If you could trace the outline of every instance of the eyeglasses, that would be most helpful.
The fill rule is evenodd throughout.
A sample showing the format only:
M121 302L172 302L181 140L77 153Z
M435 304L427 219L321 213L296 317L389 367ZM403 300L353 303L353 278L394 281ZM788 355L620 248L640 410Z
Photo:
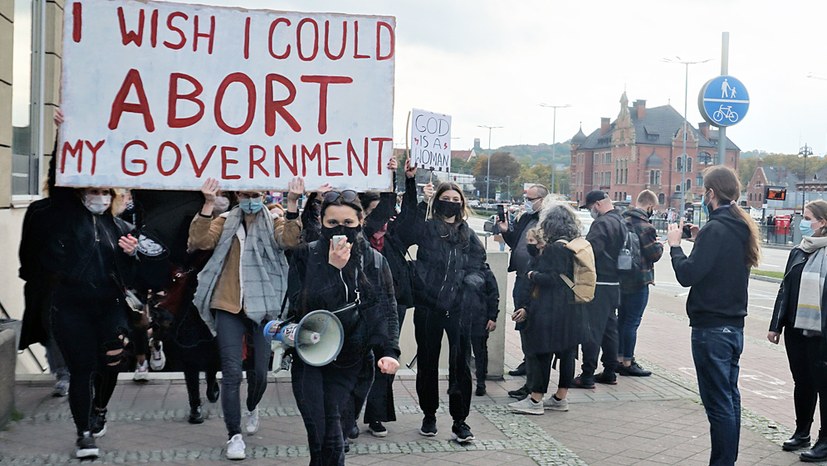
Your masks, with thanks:
M542 197L529 198L528 196L524 196L525 199L531 202L533 202L539 199L542 199Z
M340 192L338 191L329 191L323 194L323 201L327 203L331 203L335 202L341 198L343 202L348 203L354 203L358 198L358 193L353 190L345 190Z

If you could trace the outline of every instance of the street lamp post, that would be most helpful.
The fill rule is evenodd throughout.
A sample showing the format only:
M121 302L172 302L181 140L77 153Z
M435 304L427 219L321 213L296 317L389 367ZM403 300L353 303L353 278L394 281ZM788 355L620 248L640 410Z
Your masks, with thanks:
M555 177L556 169L555 171L556 141L556 114L558 108L567 108L571 106L570 104L558 105L552 105L541 103L539 106L553 109L553 140L552 145L551 168L552 175L551 184L551 192L556 194L556 181Z
M494 129L502 128L502 126L478 125L479 128L488 128L488 158L487 162L486 185L486 202L490 204L490 164L492 156L491 149L491 131Z
M680 217L683 218L685 214L686 196L686 187L687 155L686 151L687 139L687 132L688 84L688 76L689 66L695 64L701 64L712 60L710 59L695 61L682 60L679 56L672 58L663 58L662 61L669 63L679 63L685 65L685 96L683 122L682 152L681 157L681 194Z
M813 154L812 148L805 143L805 146L801 148L798 155L803 156L804 160L804 169L802 179L802 215L803 215L806 198L805 199L806 191L807 163L807 157Z

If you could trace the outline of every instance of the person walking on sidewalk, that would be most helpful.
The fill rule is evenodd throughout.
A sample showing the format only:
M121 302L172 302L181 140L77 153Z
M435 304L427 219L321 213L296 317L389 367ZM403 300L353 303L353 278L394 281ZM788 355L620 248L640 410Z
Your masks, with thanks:
M690 224L691 238L695 244L688 258L681 248L683 224L669 224L667 236L673 267L678 282L685 287L690 287L686 308L692 330L691 343L700 396L710 424L711 450L710 465L733 465L737 459L740 435L741 407L738 385L739 363L744 341L744 319L747 315L748 287L750 268L758 265L760 258L760 248L757 224L736 203L741 192L741 185L735 172L728 167L716 166L705 170L703 181L704 193L702 206L709 219L702 229Z
M288 208L287 219L273 219L264 207L262 192L238 191L239 204L226 213L213 219L214 204L219 187L218 180L208 178L203 185L204 205L190 225L188 250L214 250L213 254L198 276L198 284L193 301L201 317L216 339L220 354L222 375L221 403L229 439L225 453L228 459L244 459L246 447L242 437L239 389L241 381L243 345L247 345L247 355L251 368L247 373L247 389L245 430L248 435L256 433L259 426L258 405L266 389L268 366L271 354L270 346L263 333L263 322L269 321L269 313L279 310L287 289L288 265L283 250L297 245L300 237L297 202L303 191L303 179L297 178L289 182Z
M542 205L549 192L547 188L540 184L535 184L527 189L525 193L524 212L516 222L502 222L498 224L498 230L505 242L511 249L508 272L516 272L514 291L524 286L521 282L526 280L525 275L530 258L526 249L526 235L529 230L537 226ZM520 399L528 395L525 383L520 389L509 391L509 396ZM510 376L526 376L525 359L516 369L509 371ZM526 343L521 335L521 346L525 355L526 349Z
M414 316L417 365L416 390L424 416L420 432L424 437L437 435L436 413L439 403L438 368L443 334L447 334L449 345L449 410L453 420L452 437L460 443L471 441L475 438L466 420L470 410L472 381L467 359L470 348L470 309L467 305L484 286L482 267L486 259L485 249L467 222L467 205L462 189L454 182L442 182L437 188L431 203L431 218L425 218L425 205L399 228L404 242L418 245L416 267L413 281L416 306Z
M557 411L568 411L567 394L574 377L577 346L584 341L586 326L584 304L575 304L573 290L560 275L574 278L574 267L573 252L566 247L566 243L580 237L581 225L572 209L568 205L560 204L549 208L539 228L531 230L530 240L533 232L537 239L528 243L528 252L537 259L531 261L527 277L530 287L530 304L517 315L517 319L526 321L524 332L527 341L532 342L526 355L529 395L522 400L508 404L509 408L518 413L542 415L546 409ZM551 366L553 357L557 358L559 365L558 389L549 397L543 399L548 389Z
M623 215L628 230L636 233L639 239L642 263L640 268L636 273L621 280L621 298L618 310L618 338L619 344L617 373L626 376L650 376L651 372L643 368L635 361L634 354L637 338L637 333L649 296L649 285L654 283L654 265L663 255L663 244L658 241L656 230L649 220L658 201L656 194L649 190L644 190L638 195L635 208L625 211Z
M291 316L298 321L313 310L324 309L335 312L344 329L344 341L340 352L335 360L321 367L311 366L298 357L293 358L291 377L293 393L306 428L311 466L345 465L345 450L341 422L341 409L350 398L366 357L371 351L376 358L376 366L383 374L394 375L399 368L398 326L392 274L387 260L373 248L362 234L362 209L355 190L325 192L320 208L321 238L294 251L290 268L289 295Z
M817 402L820 408L820 429L818 440L814 446L800 455L802 462L818 462L827 460L827 398L827 355L824 350L827 331L824 327L824 317L827 312L827 281L827 258L827 201L815 200L806 204L800 227L803 236L800 244L792 249L788 258L783 279L775 304L767 338L771 343L778 344L781 333L785 331L785 346L794 383L794 402L796 418L796 428L792 437L783 444L784 451L793 451L808 447L811 443L810 431Z
M589 209L594 220L586 237L593 249L597 279L594 298L587 306L590 332L582 346L583 358L580 375L574 379L572 386L576 388L594 388L594 382L612 385L616 384L616 373L618 346L617 310L620 300L619 278L617 265L619 252L625 242L625 230L620 212L614 208L611 200L605 192L598 190L587 193L586 202L581 208ZM604 352L601 359L604 368L603 372L595 375L601 348Z

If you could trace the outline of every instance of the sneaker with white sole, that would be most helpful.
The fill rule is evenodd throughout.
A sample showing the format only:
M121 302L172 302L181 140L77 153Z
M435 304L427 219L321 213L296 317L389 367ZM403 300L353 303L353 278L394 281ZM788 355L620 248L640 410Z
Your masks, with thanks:
M254 434L258 431L260 422L259 421L259 408L257 407L252 411L246 411L246 417L245 430L248 435Z
M547 410L560 411L565 412L569 410L568 403L567 399L558 400L551 396L544 400L543 404L543 408Z
M61 379L56 382L53 389L52 394L53 397L66 397L68 394L70 381L67 379Z
M475 437L467 423L463 421L454 421L452 428L452 439L459 443L466 443L475 440Z
M374 421L369 424L369 430L373 436L381 438L386 437L388 433L387 429L383 425L380 421Z
M165 354L163 348L163 342L159 340L150 339L150 348L151 356L149 362L150 366L153 371L160 371L164 369L166 361Z
M94 438L88 430L78 437L76 443L75 457L79 459L94 458L99 458L99 451Z
M508 404L508 407L514 412L523 414L538 415L544 414L544 406L542 401L536 402L529 395L522 400L514 402Z
M246 447L245 443L241 434L236 434L227 442L226 447L225 455L227 459L232 460L242 460L246 458L246 453L245 451Z
M90 428L93 438L101 438L106 434L107 430L107 424L106 419L107 409L102 409L102 410L95 408L94 411L94 416L91 423Z
M145 359L142 363L137 365L136 369L133 376L133 381L138 382L144 382L148 381L149 377L149 368L148 363Z

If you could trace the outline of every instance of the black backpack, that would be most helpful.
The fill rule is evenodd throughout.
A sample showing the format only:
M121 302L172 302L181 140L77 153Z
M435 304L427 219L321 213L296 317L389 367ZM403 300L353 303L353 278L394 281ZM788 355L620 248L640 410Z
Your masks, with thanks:
M636 278L643 268L643 260L642 256L639 236L634 231L628 220L621 222L621 228L624 233L624 241L618 254L617 267L621 282Z

